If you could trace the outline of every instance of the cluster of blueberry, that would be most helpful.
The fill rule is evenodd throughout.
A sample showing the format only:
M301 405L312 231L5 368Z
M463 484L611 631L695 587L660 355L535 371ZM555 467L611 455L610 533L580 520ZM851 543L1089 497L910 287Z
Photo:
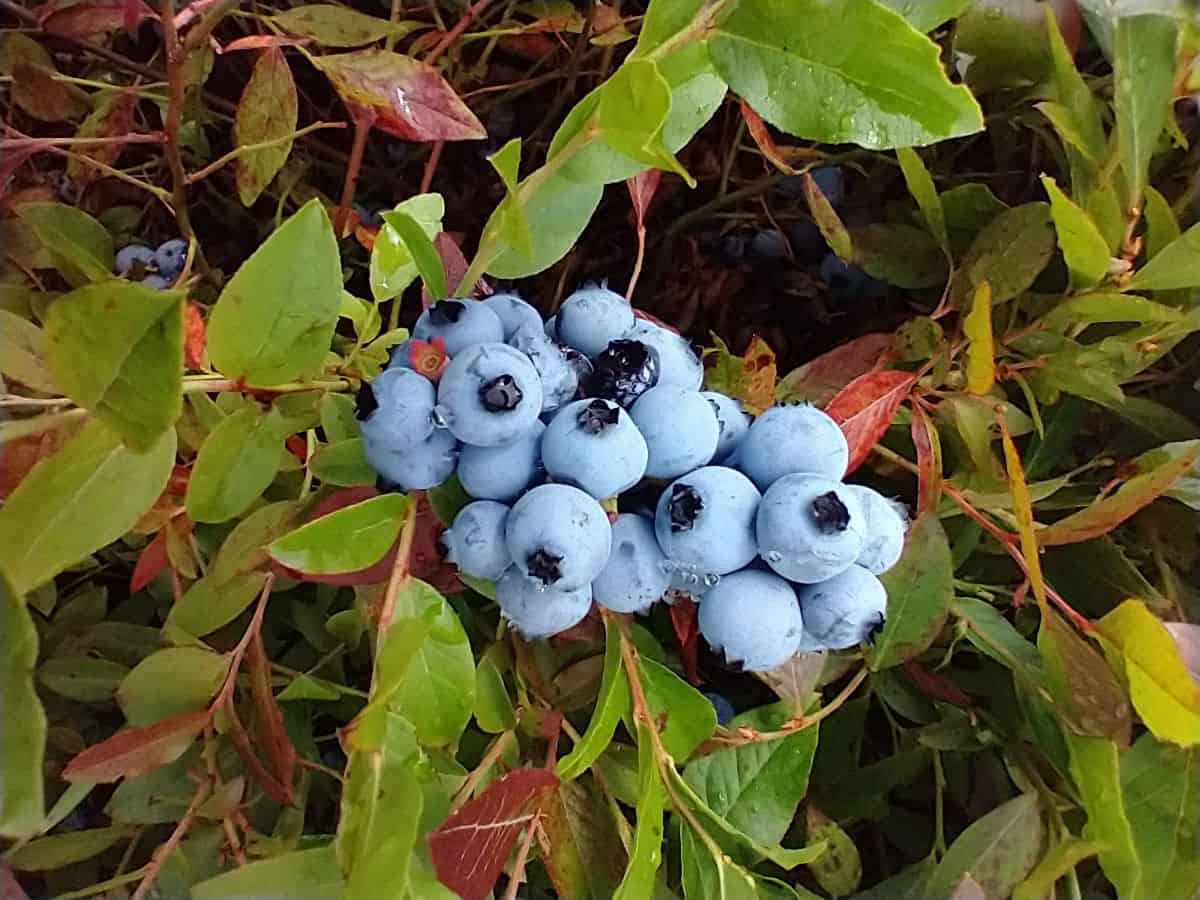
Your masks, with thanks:
M867 487L840 483L848 461L848 445L837 423L811 405L779 405L752 420L733 397L702 389L703 365L685 338L636 314L623 297L597 285L573 293L546 324L535 308L514 295L444 300L427 309L381 375L358 394L358 410L367 458L385 482L409 490L434 487L456 473L471 501L442 536L448 558L467 576L496 581L496 598L505 617L528 638L551 636L580 622L594 601L615 612L642 613L674 590L700 598L699 626L708 643L731 663L752 671L774 668L799 651L853 647L883 621L887 595L877 576L897 561L903 545L907 517L901 509ZM436 384L414 368L416 342L437 340L451 359ZM600 502L615 498L622 512L611 517Z
M115 253L114 270L120 276L134 280L153 290L161 290L170 287L182 273L186 260L188 247L187 242L181 239L174 239L161 243L156 250L141 244L129 244Z

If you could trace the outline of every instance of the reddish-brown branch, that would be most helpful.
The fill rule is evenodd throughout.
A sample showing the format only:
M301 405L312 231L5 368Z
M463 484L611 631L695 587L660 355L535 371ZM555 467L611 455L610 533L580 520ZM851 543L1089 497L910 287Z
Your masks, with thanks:
M190 829L201 807L211 794L212 784L211 779L205 778L198 786L187 810L166 842L156 849L150 861L144 869L145 873L131 900L143 900L152 888L164 864L173 854Z
M434 65L454 41L463 34L470 25L483 11L492 0L475 0L477 1L467 8L459 19L426 56L425 61L430 65Z
M173 186L172 196L175 216L183 239L190 241L193 235L188 208L187 187L187 177L183 162L179 136L186 90L184 66L186 61L186 52L176 27L174 3L163 3L160 12L160 20L163 28L168 88L167 107L164 124L165 137L164 152L172 178Z
M336 230L339 235L344 235L350 221L357 179L360 172L368 136L375 118L374 114L360 109L351 110L355 131L349 160L347 166L339 208Z
M427 193L430 189L434 175L438 166L444 145L444 141L435 141L431 147L429 156L424 167L419 193Z

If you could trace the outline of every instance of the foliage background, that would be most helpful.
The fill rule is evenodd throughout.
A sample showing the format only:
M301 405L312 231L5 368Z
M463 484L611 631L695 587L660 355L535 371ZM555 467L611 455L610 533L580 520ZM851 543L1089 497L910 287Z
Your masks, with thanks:
M1200 890L1197 509L1196 289L1200 284L1191 8L1168 0L927 0L663 0L575 6L562 2L254 4L215 0L152 7L139 0L0 1L0 374L0 893L6 897L679 897L1192 897ZM699 642L686 600L636 622L598 613L553 642L525 643L501 627L486 583L463 584L439 560L434 535L465 499L453 483L417 497L376 492L353 417L353 391L377 372L424 302L512 281L548 314L578 281L607 277L649 312L709 345L708 382L760 409L776 399L818 402L844 426L859 478L908 501L916 514L903 561L888 577L889 620L871 644L851 653L804 655L760 680L724 669ZM190 243L185 273L160 293L111 276L115 247L182 236ZM825 245L877 280L850 293L818 277ZM849 199L825 196L805 170L842 166ZM723 728L699 688L720 690L742 713Z

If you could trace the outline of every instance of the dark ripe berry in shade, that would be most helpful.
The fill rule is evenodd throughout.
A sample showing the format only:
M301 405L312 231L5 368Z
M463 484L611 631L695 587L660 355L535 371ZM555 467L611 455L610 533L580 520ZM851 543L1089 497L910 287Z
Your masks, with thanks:
M647 390L657 384L659 372L658 361L653 351L641 341L621 339L612 341L595 359L591 374L584 380L584 393L588 396L611 400L627 408Z
M461 301L447 299L439 302L432 306L429 312L430 321L436 325L449 325L457 322L466 310L465 306Z
M786 238L779 230L769 229L755 233L749 244L749 255L755 262L777 262L788 258L789 250Z
M808 260L815 260L819 259L828 252L828 244L816 223L806 218L798 221L792 225L789 231L789 237L792 251L797 259Z
M694 524L704 506L702 497L692 486L684 484L674 484L671 489L671 497L669 503L671 530L677 532L689 530Z
M704 692L703 696L708 699L714 708L719 725L724 725L736 716L736 711L730 701L721 694L714 692Z
M562 557L543 549L539 549L527 557L527 564L529 575L537 579L547 586L551 586L560 580L562 576L561 567Z
M817 527L822 533L829 534L844 531L849 527L850 517L849 511L839 498L836 493L830 491L815 498L812 503L812 513Z
M512 375L501 375L481 386L480 391L480 397L483 405L489 412L502 412L517 409L523 398L523 394Z
M355 399L356 418L360 421L365 421L379 406L373 390L369 383L363 382L357 392Z
M611 407L602 399L598 398L581 410L578 416L578 423L581 429L589 434L598 434L609 426L617 424L619 417L619 411L617 407Z

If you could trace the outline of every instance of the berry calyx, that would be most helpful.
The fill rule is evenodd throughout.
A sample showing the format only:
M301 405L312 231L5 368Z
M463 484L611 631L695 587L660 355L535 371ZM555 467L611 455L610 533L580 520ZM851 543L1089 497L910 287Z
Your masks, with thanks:
M596 399L591 402L579 412L577 420L579 427L588 434L598 434L609 426L617 424L619 418L618 407L610 405L602 399Z
M551 553L542 547L527 556L527 566L529 575L541 581L544 585L549 586L559 581L562 577L561 564L564 557Z
M453 300L442 300L429 309L429 322L439 326L444 326L457 323L466 310L466 306L461 301Z
M669 501L670 525L672 531L677 532L691 530L704 506L701 496L692 486L678 483L672 486L671 497Z
M830 491L815 498L812 503L812 513L818 529L825 534L831 534L844 531L849 527L850 519L850 512L834 491Z
M378 409L379 405L371 385L364 381L356 393L355 400L356 418L360 421L365 421Z
M505 412L515 410L523 399L524 395L513 376L504 374L482 385L479 392L482 404L489 412Z

